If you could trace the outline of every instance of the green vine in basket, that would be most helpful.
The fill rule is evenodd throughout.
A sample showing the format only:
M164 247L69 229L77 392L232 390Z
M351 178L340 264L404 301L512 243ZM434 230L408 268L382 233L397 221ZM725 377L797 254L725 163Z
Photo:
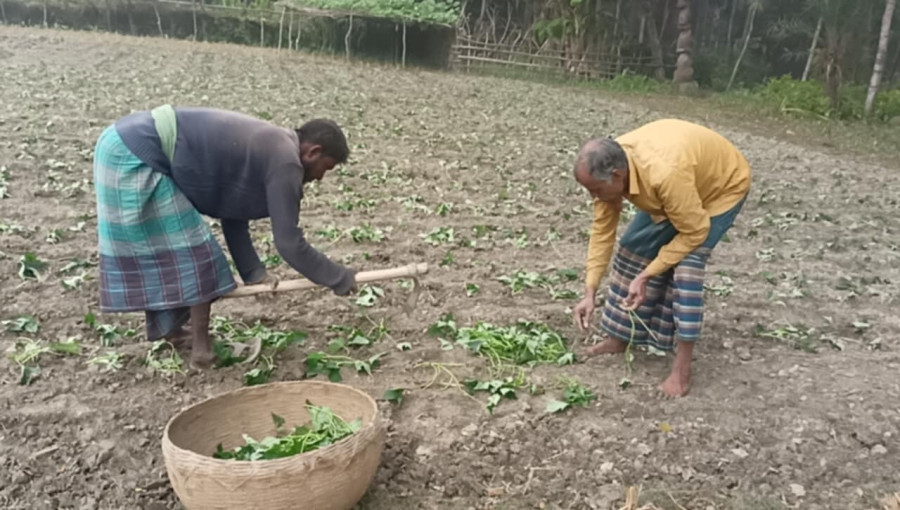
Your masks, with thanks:
M335 443L358 431L362 425L362 421L358 419L348 423L334 413L327 407L314 406L308 400L305 405L311 416L311 424L296 427L289 433L284 429L285 419L273 413L272 417L276 431L276 436L270 436L258 441L243 433L245 444L230 450L224 450L221 443L217 445L217 449L212 457L225 460L253 461L274 459L288 457L316 450Z

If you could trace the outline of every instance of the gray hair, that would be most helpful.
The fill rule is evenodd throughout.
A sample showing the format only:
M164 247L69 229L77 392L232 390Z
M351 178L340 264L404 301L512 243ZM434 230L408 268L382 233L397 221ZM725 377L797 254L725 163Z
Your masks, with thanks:
M576 169L582 162L586 162L589 175L597 180L607 182L611 180L613 171L617 169L628 169L628 161L624 150L619 143L610 138L604 138L587 141L579 152L576 164Z

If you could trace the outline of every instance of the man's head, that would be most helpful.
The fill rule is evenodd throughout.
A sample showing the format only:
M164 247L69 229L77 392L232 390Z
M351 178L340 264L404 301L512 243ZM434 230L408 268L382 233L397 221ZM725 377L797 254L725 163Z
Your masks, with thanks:
M626 155L622 147L614 140L605 138L591 140L585 143L578 153L574 171L576 180L590 192L591 196L605 202L619 202L627 191L628 179L628 163Z
M300 153L301 163L304 169L304 182L308 182L321 180L328 171L338 164L343 164L348 160L349 150L345 136L339 126L333 121L326 119L315 119L306 123L296 131L300 144Z

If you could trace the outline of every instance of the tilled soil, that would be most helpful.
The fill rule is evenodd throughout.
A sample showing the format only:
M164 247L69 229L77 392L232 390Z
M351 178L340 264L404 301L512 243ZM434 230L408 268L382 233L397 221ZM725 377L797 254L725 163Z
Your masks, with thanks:
M590 215L588 198L570 176L574 153L586 137L620 134L664 114L606 98L598 91L461 75L420 72L293 53L227 46L4 26L0 28L0 159L9 197L0 199L0 320L34 314L40 331L2 333L4 349L25 336L42 344L81 335L81 355L43 354L40 375L29 385L19 385L20 368L8 358L0 362L0 505L12 509L178 508L161 459L160 436L167 419L183 407L242 385L243 367L163 376L142 364L149 345L140 338L140 315L98 316L96 321L139 333L105 348L82 318L97 311L96 267L58 274L72 260L96 260L96 227L91 173L92 147L102 129L121 115L167 102L236 109L289 127L313 117L332 117L345 127L353 146L352 162L307 191L301 221L311 239L328 254L364 271L427 260L432 267L414 313L402 311L409 290L398 283L384 284L385 296L369 309L321 290L284 295L273 301L236 300L214 305L216 316L310 333L306 342L280 353L272 380L303 379L306 353L322 349L335 334L327 327L385 321L391 336L351 354L359 358L389 352L372 376L344 372L345 381L379 398L387 388L407 388L402 405L379 402L390 428L381 466L361 508L620 508L628 486L641 487L641 502L671 509L880 509L880 499L900 489L900 357L897 353L898 215L895 169L781 141L777 133L750 134L715 124L715 116L699 111L696 117L726 135L746 154L754 169L753 192L736 225L710 261L704 338L696 349L692 392L682 400L662 400L656 389L672 359L638 352L627 390L618 385L626 370L621 356L526 370L527 379L547 392L531 396L524 388L488 415L483 399L432 382L434 362L462 377L485 376L484 361L458 347L447 351L424 331L447 311L467 326L481 319L504 325L521 318L546 323L582 346L568 312L575 299L552 299L543 287L514 294L496 278L521 270L539 272L583 266ZM544 410L560 376L575 377L599 396L591 406L549 416ZM328 241L314 232L367 225L382 230L384 241L355 243L349 234ZM28 252L49 263L40 280L20 280L18 260ZM438 226L475 245L430 245L422 238ZM113 372L86 361L111 349L123 355L123 367ZM267 222L256 222L254 233L261 253L274 254ZM87 279L69 291L62 282L84 271ZM282 264L273 270L284 278L297 276ZM479 284L482 292L468 297L467 283ZM564 287L580 293L578 280Z

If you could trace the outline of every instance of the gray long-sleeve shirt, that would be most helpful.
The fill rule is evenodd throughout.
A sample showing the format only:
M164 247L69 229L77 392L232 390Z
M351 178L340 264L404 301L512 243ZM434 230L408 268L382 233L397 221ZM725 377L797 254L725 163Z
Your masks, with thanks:
M248 228L250 220L270 217L276 249L282 258L292 267L314 283L332 288L336 293L345 293L354 283L353 271L332 261L309 244L298 224L304 172L300 159L299 141L295 132L243 114L217 109L176 107L177 135L173 161L169 162L163 151L149 111L134 113L117 121L115 127L126 146L139 158L153 168L171 177L201 214L220 219L228 248L242 279L248 283L256 282L264 275L265 269L253 247Z

